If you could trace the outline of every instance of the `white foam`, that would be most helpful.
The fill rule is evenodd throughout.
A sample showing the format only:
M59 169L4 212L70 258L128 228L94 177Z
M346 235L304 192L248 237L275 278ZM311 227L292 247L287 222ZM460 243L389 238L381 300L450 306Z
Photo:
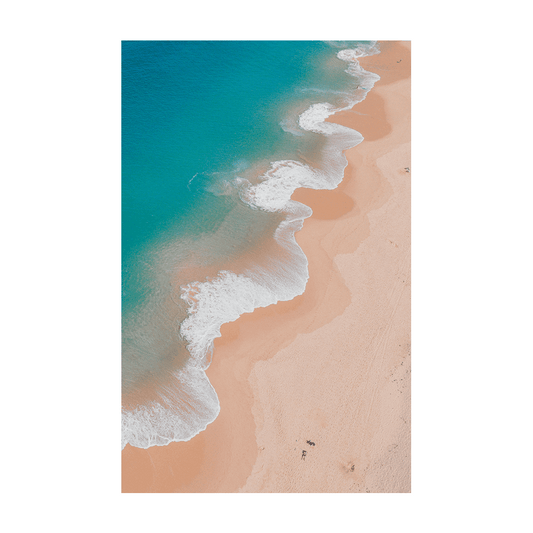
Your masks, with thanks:
M354 49L342 49L336 56L349 63L346 72L362 81L352 98L344 108L337 108L326 102L312 105L298 117L298 127L293 120L282 122L281 127L297 136L304 131L325 135L326 140L320 164L315 168L301 162L290 160L277 161L254 183L240 177L223 183L215 194L229 194L229 188L236 189L241 199L255 209L282 213L286 216L275 232L274 237L284 252L278 256L265 259L266 263L239 274L222 270L216 278L207 281L190 283L182 288L181 298L189 304L188 317L181 323L180 334L187 343L191 358L183 369L173 373L173 382L160 393L160 400L130 411L122 411L122 447L127 443L142 448L190 439L201 431L218 416L220 408L217 396L204 371L210 363L214 340L219 337L221 326L257 308L292 299L304 291L308 278L308 261L295 239L295 232L302 228L304 219L312 214L311 208L290 199L294 190L300 187L319 189L334 189L342 180L347 161L343 152L361 142L364 138L356 131L333 123L325 122L326 118L343 109L348 109L364 98L380 76L363 70L358 63L358 58L380 52L375 46L361 47Z
M266 288L256 283L248 277L227 271L221 271L215 279L201 283L197 282L189 284L183 287L181 297L190 305L188 318L182 323L180 330L181 335L188 341L188 349L192 357L191 364L199 368L205 368L207 364L207 354L211 353L214 339L220 336L220 328L224 323L234 321L242 314L252 312L255 308L268 306L276 301L274 294Z
M122 449L128 443L133 446L145 449L155 445L162 446L173 442L190 440L194 436L207 427L218 415L220 408L217 396L203 369L188 364L184 369L173 373L173 378L163 391L158 392L160 400L138 407L131 411L122 409Z

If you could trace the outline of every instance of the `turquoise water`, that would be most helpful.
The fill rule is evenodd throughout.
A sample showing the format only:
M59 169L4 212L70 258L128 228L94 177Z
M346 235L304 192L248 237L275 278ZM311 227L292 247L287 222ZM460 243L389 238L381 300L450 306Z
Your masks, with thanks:
M216 410L190 400L208 379L200 375L198 388L184 373L194 353L193 328L187 321L197 300L190 300L191 283L211 280L245 254L252 257L246 265L269 270L269 280L248 274L255 284L252 290L245 279L221 276L219 285L200 286L207 315L216 311L224 284L262 293L237 310L221 308L220 314L236 318L246 306L268 305L281 298L273 288L277 282L286 287L286 299L291 299L289 284L306 286L306 260L287 238L283 245L279 228L289 211L250 201L245 188L274 162L287 160L325 165L326 156L317 159L317 154L332 153L325 135L315 129L302 129L297 118L312 105L327 101L337 107L352 103L354 91L363 78L346 74L347 62L336 57L339 50L369 43L281 42L124 41L122 45L122 205L123 395L131 397L150 384L155 392L129 402L127 409L136 415L133 433L143 432L149 418L164 426L167 414L173 412L175 425L197 411L208 419ZM254 246L266 238L277 239L278 258L266 264L254 263ZM286 223L288 236L309 213L303 208L291 207L294 221ZM212 387L204 396L203 403L217 399ZM194 368L201 370L209 363L203 354ZM279 266L282 276L274 283L272 271ZM153 409L143 420L139 409ZM155 439L147 445L169 442Z
M186 187L194 174L230 170L236 165L256 160L293 158L297 149L306 149L306 141L283 130L279 124L293 108L300 108L303 102L320 101L320 93L302 92L312 90L346 90L353 81L344 73L345 63L339 60L325 65L325 60L332 55L330 46L321 42L123 42L122 105L122 229L124 268L131 266L136 251L163 231L171 229L196 233L211 229L227 209L223 201ZM126 275L124 306L130 306L128 279ZM194 215L204 205L204 213Z

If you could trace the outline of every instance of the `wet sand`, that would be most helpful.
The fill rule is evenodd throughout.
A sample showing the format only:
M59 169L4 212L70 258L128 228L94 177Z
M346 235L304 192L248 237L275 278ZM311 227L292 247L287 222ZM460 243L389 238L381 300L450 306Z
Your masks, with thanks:
M410 43L382 42L381 54L360 60L363 67L382 76L364 100L352 109L333 116L332 121L360 130L366 140L346 153L349 162L342 184L333 191L296 190L292 198L311 206L314 212L295 237L308 258L310 279L303 296L252 312L222 327L222 337L216 340L213 360L207 374L219 397L221 410L217 419L192 440L144 450L126 446L123 452L123 492L410 492L410 171L410 79Z

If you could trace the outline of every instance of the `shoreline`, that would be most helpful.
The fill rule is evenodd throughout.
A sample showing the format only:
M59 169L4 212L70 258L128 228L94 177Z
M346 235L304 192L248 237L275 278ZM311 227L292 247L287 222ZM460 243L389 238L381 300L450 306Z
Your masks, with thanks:
M363 68L382 76L362 103L327 120L359 130L366 140L346 152L348 163L342 183L333 191L297 189L291 197L311 207L314 212L295 237L309 261L309 280L305 292L292 300L256 310L222 326L222 337L215 340L215 356L206 372L218 395L221 408L217 419L191 440L145 450L128 446L123 451L123 492L410 492L409 459L409 387L393 390L398 379L407 383L409 325L405 321L392 329L391 298L376 309L372 307L376 287L370 284L382 262L391 267L387 254L402 255L398 270L401 285L393 283L388 271L378 289L393 295L395 313L400 307L409 316L408 280L409 252L409 237L409 209L405 210L406 189L398 192L407 173L397 175L396 159L409 168L410 112L389 105L400 94L410 97L409 43L380 42L381 54L358 59ZM373 245L368 242L384 228L370 216L381 212L401 192L404 223L398 236ZM401 443L390 443L396 457L403 454L395 469L400 478L384 483L369 457L377 456L373 440L388 441L387 433L401 437ZM402 394L402 422L378 423L377 404L389 415ZM365 432L352 443L357 427L353 427L343 453L338 445L346 439L345 422L365 422ZM400 334L404 350L388 355L387 345ZM339 392L354 402L343 411ZM354 347L343 346L344 340L354 335ZM403 54L400 64L394 69L397 53ZM391 381L383 373L384 364L391 373ZM401 91L390 91L391 85L402 86ZM388 337L384 340L380 330L385 329ZM331 395L328 385L339 390ZM354 304L358 298L367 305ZM379 321L388 316L385 326ZM306 445L311 438L316 446ZM385 210L388 226L390 214Z

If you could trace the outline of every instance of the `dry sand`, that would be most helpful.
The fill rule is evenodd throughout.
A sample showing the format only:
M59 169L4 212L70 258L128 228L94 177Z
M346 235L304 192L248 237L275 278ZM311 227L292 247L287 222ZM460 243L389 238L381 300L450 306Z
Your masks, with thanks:
M218 394L222 411L217 419L192 440L144 450L126 446L123 452L123 492L410 492L410 173L405 169L410 167L410 42L381 42L381 54L360 60L363 67L382 76L363 102L331 119L336 122L359 130L366 140L346 153L349 163L342 184L334 191L297 190L292 197L311 206L314 213L296 237L309 260L310 279L304 294L292 300L257 310L223 326L222 337L216 340L213 361L206 373Z

